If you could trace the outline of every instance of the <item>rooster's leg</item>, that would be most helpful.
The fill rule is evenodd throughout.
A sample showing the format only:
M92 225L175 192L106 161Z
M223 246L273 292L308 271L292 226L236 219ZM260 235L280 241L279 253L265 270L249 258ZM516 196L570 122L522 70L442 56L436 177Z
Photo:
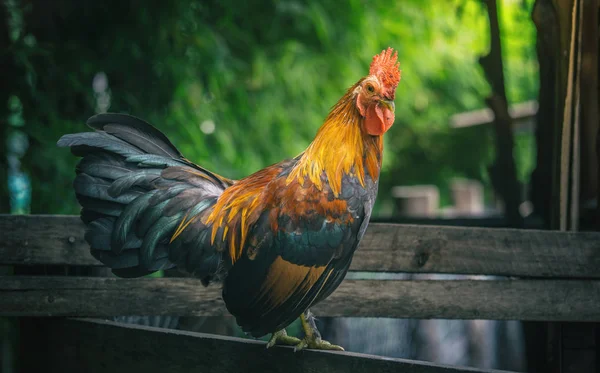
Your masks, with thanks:
M266 346L267 349L275 345L283 345L296 346L301 342L299 338L288 336L285 329L282 329L274 333L273 333L269 341Z
M306 348L313 349L330 350L334 350L343 351L344 349L340 346L332 344L328 341L322 340L321 335L316 326L314 317L312 313L308 310L300 316L302 327L305 333L305 337L295 346L295 352Z

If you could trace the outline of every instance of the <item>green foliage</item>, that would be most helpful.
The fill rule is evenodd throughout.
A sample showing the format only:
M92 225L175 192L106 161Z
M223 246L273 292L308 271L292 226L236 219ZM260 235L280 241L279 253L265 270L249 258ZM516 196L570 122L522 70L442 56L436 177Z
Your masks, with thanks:
M61 134L85 130L84 121L98 108L91 82L99 71L107 74L110 111L125 112L144 118L166 133L188 158L227 177L240 178L267 165L296 155L307 146L330 109L351 84L367 73L371 57L389 45L398 49L403 75L396 97L396 123L387 136L380 197L384 201L393 185L431 183L444 187L449 177L462 176L486 181L485 165L491 162L493 141L489 129L479 128L456 130L448 126L451 114L483 107L489 88L476 61L486 50L488 41L487 16L479 0L451 0L436 2L436 6L417 0L394 2L352 0L345 2L331 0L281 1L149 1L32 1L4 0L19 9L25 29L11 41L16 64L15 81L28 83L9 85L23 103L24 129L31 138L32 147L24 163L33 180L32 213L76 213L78 208L70 187L76 158L54 145ZM511 28L503 34L509 101L516 102L534 98L537 88L533 27L529 19L531 4L506 0L502 3L503 25Z
M534 0L504 0L501 15L501 32L503 52L503 61L505 65L505 73L507 98L510 103L517 103L529 100L536 99L539 87L538 64L535 46L536 30L531 18Z

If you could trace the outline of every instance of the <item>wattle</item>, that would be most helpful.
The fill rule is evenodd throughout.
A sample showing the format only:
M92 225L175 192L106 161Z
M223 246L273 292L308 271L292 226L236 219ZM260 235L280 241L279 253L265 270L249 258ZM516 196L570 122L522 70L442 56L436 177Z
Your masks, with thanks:
M373 104L368 107L365 114L365 128L368 134L375 136L378 136L383 134L393 125L395 117L394 112L387 107L377 103L378 104Z

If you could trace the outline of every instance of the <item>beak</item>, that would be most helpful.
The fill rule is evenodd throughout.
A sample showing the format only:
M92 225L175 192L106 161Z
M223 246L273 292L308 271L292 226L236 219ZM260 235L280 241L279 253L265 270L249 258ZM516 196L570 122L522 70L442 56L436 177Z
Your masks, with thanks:
M394 101L390 100L387 100L383 99L379 101L382 105L386 107L393 113L395 112L395 105Z

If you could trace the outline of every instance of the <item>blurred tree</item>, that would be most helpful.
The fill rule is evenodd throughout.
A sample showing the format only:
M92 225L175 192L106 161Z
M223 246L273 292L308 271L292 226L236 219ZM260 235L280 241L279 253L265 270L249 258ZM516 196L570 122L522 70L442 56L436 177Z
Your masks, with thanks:
M11 61L5 74L10 95L18 96L23 105L24 129L32 144L24 161L33 183L32 213L76 213L78 208L70 188L76 159L54 144L63 133L85 130L84 120L96 111L126 112L145 118L165 132L187 157L225 176L238 178L281 159L295 156L306 147L329 110L346 88L367 72L370 57L388 45L398 49L404 76L397 94L397 120L386 139L386 153L379 197L384 202L392 185L432 183L444 188L451 177L462 176L484 181L489 188L486 168L493 156L493 137L489 129L479 128L457 131L447 126L451 114L483 107L489 87L476 60L488 47L486 10L478 0L449 0L432 7L418 0L394 2L352 0L342 3L333 0L277 1L207 1L175 0L170 2L144 1L3 0L16 4L23 17L24 33L3 58ZM503 1L503 22L519 30L502 35L506 42L507 95L509 103L535 98L537 87L534 42L535 33L529 20L530 2ZM517 151L517 168L522 164Z
M505 213L509 226L517 228L522 226L523 220L518 209L521 203L521 188L517 179L513 150L514 142L512 127L512 120L509 113L506 93L504 69L500 33L498 7L496 0L485 0L490 26L490 49L488 53L480 58L479 61L491 86L491 93L486 99L487 104L494 114L494 120L493 124L495 135L495 158L489 169L489 176L495 190L504 202Z

